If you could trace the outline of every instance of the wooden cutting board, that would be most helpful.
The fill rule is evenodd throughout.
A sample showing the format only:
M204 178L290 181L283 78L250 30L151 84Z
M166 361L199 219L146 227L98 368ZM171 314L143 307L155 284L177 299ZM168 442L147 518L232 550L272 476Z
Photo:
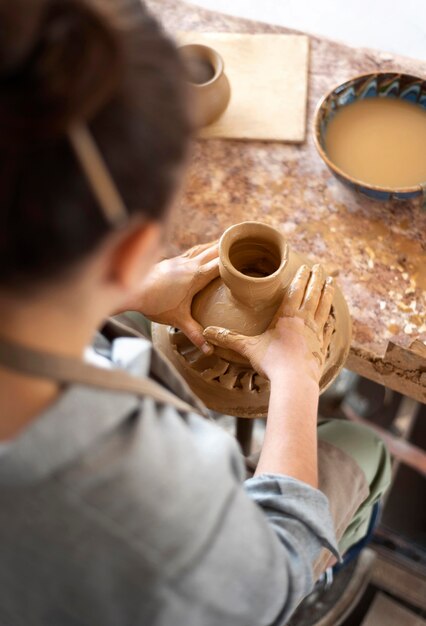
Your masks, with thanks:
M217 50L224 59L225 70L231 86L231 99L227 109L219 119L200 131L200 136L207 138L228 138L252 140L265 140L295 142L303 142L306 131L306 111L309 55L309 37L299 35L180 32L177 39L181 45L192 43L209 45Z

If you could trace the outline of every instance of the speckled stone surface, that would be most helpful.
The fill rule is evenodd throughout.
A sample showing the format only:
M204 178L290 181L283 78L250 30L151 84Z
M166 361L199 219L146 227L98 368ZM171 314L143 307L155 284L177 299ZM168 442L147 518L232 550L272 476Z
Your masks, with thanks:
M356 195L334 178L316 153L311 132L312 119L316 103L332 87L357 74L380 70L401 71L426 76L426 63L365 49L355 49L321 38L311 37L307 141L302 145L221 140L201 140L195 143L184 193L174 214L168 253L175 254L195 244L217 238L231 224L246 220L261 220L281 230L293 248L321 262L336 275L348 302L353 321L353 337L348 367L368 377L426 402L426 358L403 351L389 363L385 354L390 341L407 350L414 339L426 343L426 213L419 202L378 203ZM181 30L252 32L293 32L282 28L216 14L175 0L149 0L148 4L171 33Z

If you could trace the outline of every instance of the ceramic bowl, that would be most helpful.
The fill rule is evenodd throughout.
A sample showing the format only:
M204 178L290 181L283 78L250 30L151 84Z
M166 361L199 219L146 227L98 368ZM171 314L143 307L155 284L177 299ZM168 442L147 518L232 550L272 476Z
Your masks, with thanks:
M426 180L424 185L419 184L411 187L389 188L371 185L356 179L344 172L333 163L327 155L324 140L328 124L339 109L357 100L371 97L400 98L426 108L426 80L416 76L405 74L388 72L390 73L374 73L361 75L353 78L334 88L320 100L315 111L313 130L315 145L321 157L332 172L339 180L353 189L371 198L378 200L389 200L393 199L404 200L410 199L420 196L426 197Z

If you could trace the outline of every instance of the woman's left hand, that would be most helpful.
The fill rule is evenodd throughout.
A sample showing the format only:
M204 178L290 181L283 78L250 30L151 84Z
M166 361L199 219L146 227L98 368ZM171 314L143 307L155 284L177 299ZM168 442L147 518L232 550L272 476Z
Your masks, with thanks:
M155 265L141 285L140 293L128 304L127 309L138 311L153 321L177 327L200 349L206 354L210 354L213 349L203 335L203 327L192 318L191 307L193 297L209 283L219 275L218 242L214 242L195 246L180 256L164 260Z

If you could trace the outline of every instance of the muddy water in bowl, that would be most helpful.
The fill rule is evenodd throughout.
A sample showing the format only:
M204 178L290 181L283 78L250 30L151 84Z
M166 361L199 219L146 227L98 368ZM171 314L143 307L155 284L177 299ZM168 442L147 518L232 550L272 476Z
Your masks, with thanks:
M393 188L409 187L426 182L426 109L401 99L393 98L372 97L359 100L340 108L328 125L325 137L325 150L329 158L340 170L356 179L371 185Z

